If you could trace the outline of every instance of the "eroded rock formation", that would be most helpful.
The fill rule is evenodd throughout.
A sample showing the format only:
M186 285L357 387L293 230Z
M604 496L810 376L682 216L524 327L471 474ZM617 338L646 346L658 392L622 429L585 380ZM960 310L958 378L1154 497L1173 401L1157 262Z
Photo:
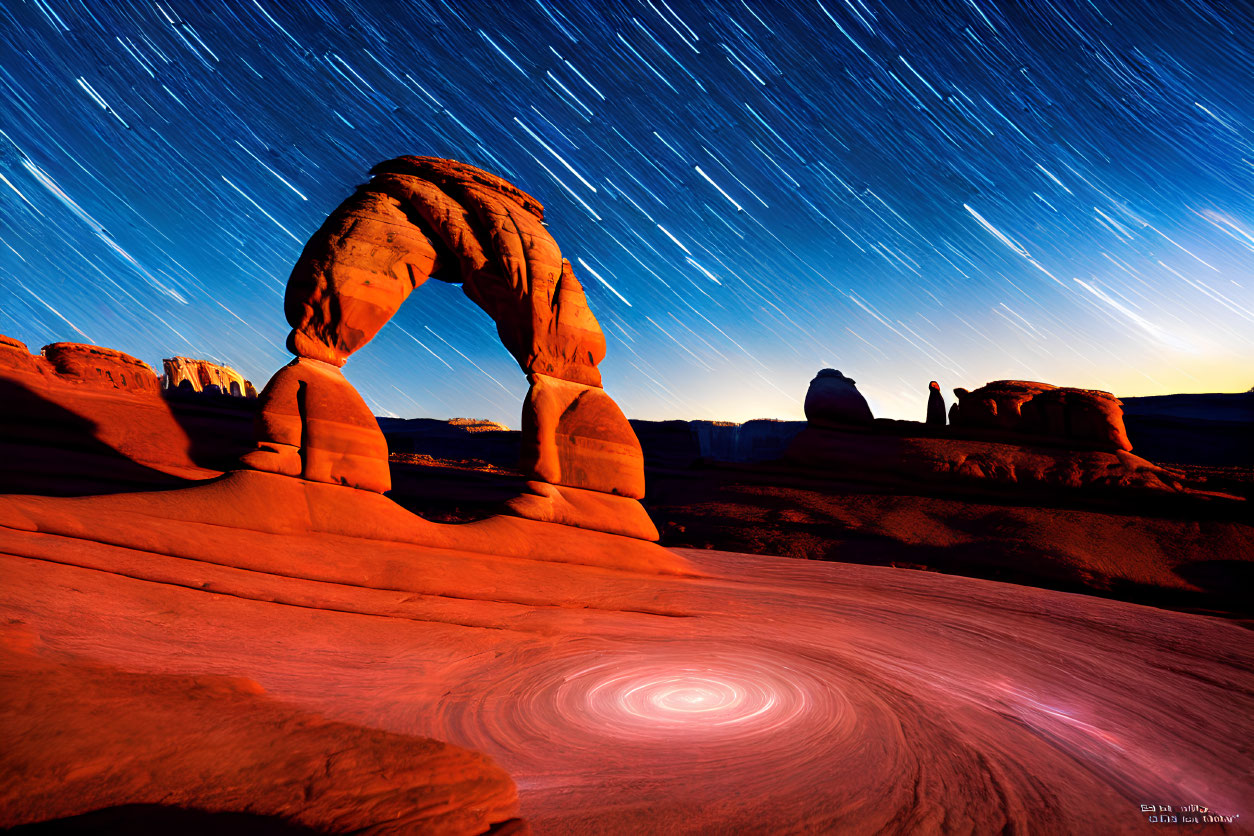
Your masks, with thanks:
M1174 492L1185 490L1179 475L1131 454L1118 399L1108 393L1023 381L996 381L971 392L960 388L954 390L959 400L949 408L949 427L945 428L945 410L937 382L931 381L926 428L915 422L867 418L860 428L853 419L867 407L850 379L832 370L822 370L812 383L804 405L809 422L784 453L783 460L804 468L861 480L1016 485L1039 489Z
M865 399L857 389L854 380L833 369L822 369L811 382L804 403L804 409L808 422L820 426L833 426L869 424L873 421L873 416Z
M956 427L967 429L982 429L1027 434L1075 445L1099 449L1132 451L1125 429L1120 401L1108 392L1056 386L1039 382L1008 380L991 382L971 392L961 389L954 390L960 403L953 422Z
M32 355L23 342L0 334L0 369L30 376L45 384L67 383L98 390L116 390L138 393L155 393L161 390L157 376L147 364L123 352L98 346L64 342L54 343L44 347L40 355Z
M946 423L946 409L944 401L938 382L932 380L929 384L929 397L926 415L926 422L929 426L944 427Z
M252 383L247 380L237 371L230 367L202 360L178 356L163 359L164 373L164 386L169 389L189 388L198 393L215 386L221 393L241 397L256 397L257 393Z
M338 367L379 332L412 291L430 277L462 285L464 293L494 319L501 340L532 384L523 406L523 467L536 485L510 509L521 516L656 540L657 532L635 501L644 495L643 460L638 441L618 406L602 389L598 365L605 353L605 340L577 278L544 225L540 203L497 176L455 161L424 157L403 157L375 166L372 179L335 210L307 244L289 279L284 310L293 329L287 344L298 359L278 373L262 393L258 449L243 460L255 469L382 492L389 488L386 443Z

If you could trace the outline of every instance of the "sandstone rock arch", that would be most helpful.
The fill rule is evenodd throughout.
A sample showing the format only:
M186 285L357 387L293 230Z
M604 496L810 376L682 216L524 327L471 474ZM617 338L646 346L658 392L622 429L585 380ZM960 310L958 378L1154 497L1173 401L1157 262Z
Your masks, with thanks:
M380 492L390 489L386 443L368 407L339 371L350 355L372 339L412 292L429 278L460 284L465 294L494 319L501 340L531 383L522 410L522 466L529 477L528 492L509 503L519 516L656 540L658 534L637 500L644 495L643 460L638 440L619 407L602 389L598 365L606 353L605 339L577 278L543 223L542 204L501 178L463 163L431 157L402 157L374 166L371 179L333 211L305 247L288 281L284 310L292 329L287 346L297 358L274 376L261 395L257 449L243 458L249 468Z

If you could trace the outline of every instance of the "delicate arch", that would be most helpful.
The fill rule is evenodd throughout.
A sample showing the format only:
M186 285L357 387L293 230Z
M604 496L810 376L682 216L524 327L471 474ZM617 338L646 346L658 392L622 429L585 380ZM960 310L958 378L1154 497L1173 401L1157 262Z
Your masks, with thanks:
M368 408L338 371L348 357L374 337L410 294L429 277L461 284L465 294L494 319L502 342L526 374L531 385L522 410L522 464L532 479L529 494L510 504L516 514L606 530L656 539L656 531L636 502L630 510L612 501L644 496L643 460L637 438L616 403L602 389L598 365L605 353L606 342L579 282L543 223L543 208L538 201L497 176L462 163L430 157L401 157L375 166L372 178L334 211L307 244L290 277L285 296L285 313L293 329L287 343L298 359L274 377L263 393L258 428L259 449L244 459L253 468L379 491L389 489L386 445Z

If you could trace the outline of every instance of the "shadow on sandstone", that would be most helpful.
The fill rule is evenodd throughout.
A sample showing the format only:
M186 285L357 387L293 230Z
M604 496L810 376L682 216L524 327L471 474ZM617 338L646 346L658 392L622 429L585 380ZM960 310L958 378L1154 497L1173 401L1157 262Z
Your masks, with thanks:
M77 834L180 834L184 836L213 836L229 833L233 836L315 836L326 832L295 824L277 816L232 812L212 812L173 805L149 804L126 804L94 811L80 815L17 826L0 832L17 836L73 836Z
M75 410L54 401L18 381L0 377L0 400L5 406L0 416L0 447L6 466L0 470L0 494L34 494L52 496L77 496L148 490L166 490L191 484L195 482L139 462L99 438L100 423L89 416L88 410Z

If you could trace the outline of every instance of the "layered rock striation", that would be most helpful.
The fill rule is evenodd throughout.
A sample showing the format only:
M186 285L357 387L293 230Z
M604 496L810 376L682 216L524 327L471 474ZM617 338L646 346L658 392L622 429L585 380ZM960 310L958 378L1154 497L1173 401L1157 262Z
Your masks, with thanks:
M350 355L371 340L417 287L430 277L461 285L465 294L493 318L502 342L526 375L531 386L523 404L521 460L529 479L527 492L508 507L522 517L655 540L658 533L637 501L644 493L643 458L638 440L617 404L603 391L598 365L605 354L606 342L577 278L543 224L543 208L538 201L497 176L462 163L430 157L401 157L375 166L372 178L334 211L307 244L289 279L284 310L293 329L287 343L297 359L277 373L261 394L257 449L242 460L253 469L382 493L390 487L386 442L361 398L339 371Z
M256 398L257 393L252 383L231 367L213 363L208 361L177 356L163 359L164 373L164 385L167 389L186 390L197 392L216 391L220 393L240 397Z
M94 345L60 342L45 346L39 355L32 355L24 342L0 334L0 371L19 374L29 383L39 386L62 385L79 386L87 389L125 392L141 394L154 394L160 391L160 383L155 373L147 364L123 352Z

